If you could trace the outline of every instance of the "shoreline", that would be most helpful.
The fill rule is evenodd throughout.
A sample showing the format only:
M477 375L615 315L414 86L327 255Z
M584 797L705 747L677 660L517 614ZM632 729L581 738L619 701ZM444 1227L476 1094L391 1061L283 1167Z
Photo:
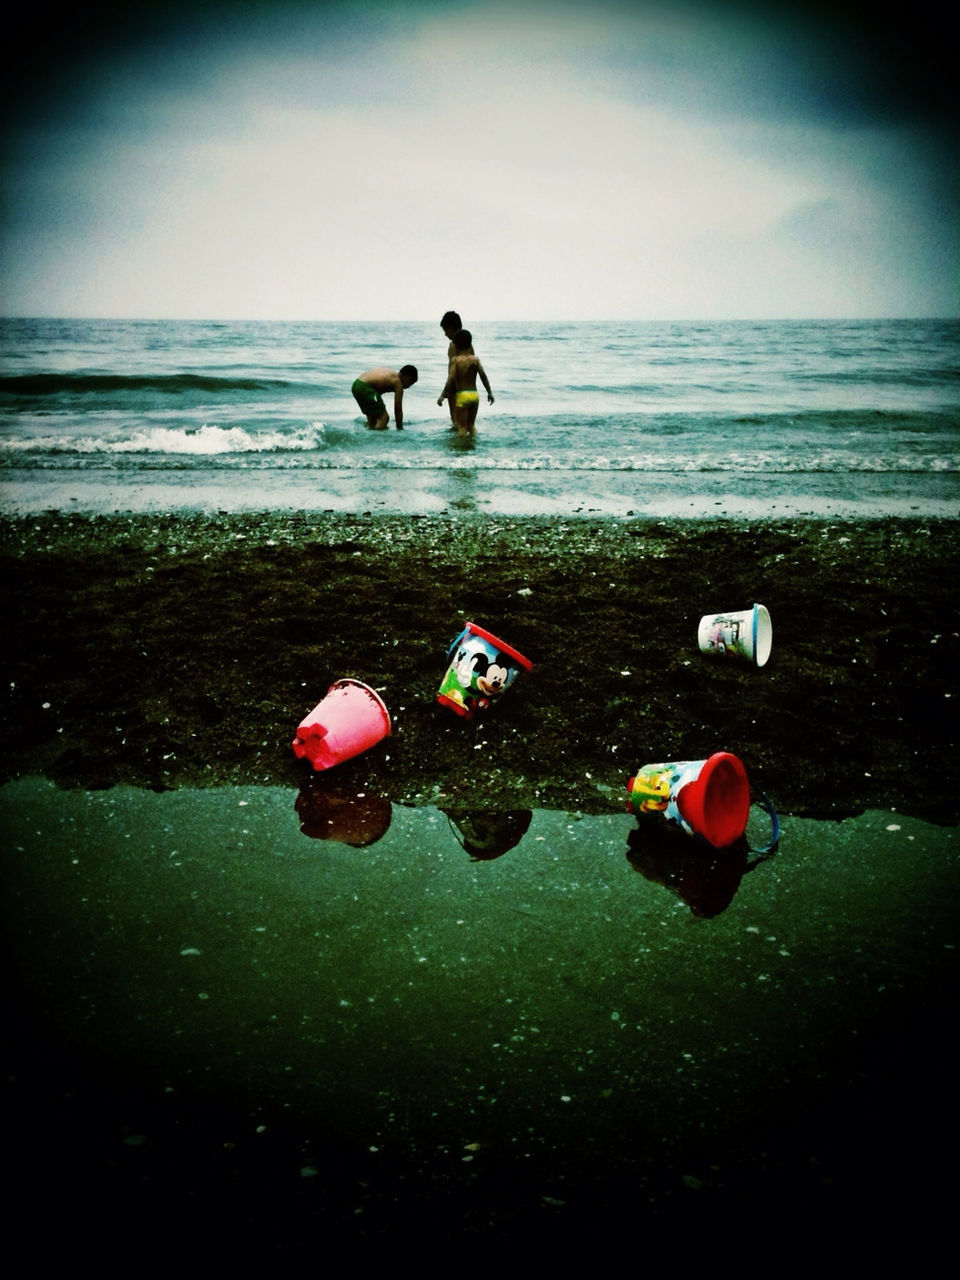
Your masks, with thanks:
M450 438L442 466L430 468L235 471L228 468L189 473L164 468L136 475L111 468L63 472L6 466L3 475L3 511L14 519L51 514L116 518L178 514L189 519L221 515L353 518L358 512L385 518L553 520L577 516L585 519L714 521L824 520L871 521L875 519L954 520L960 512L960 494L955 473L858 474L853 485L848 474L791 476L795 488L780 489L770 475L716 472L646 473L641 479L631 470L561 472L565 482L559 487L552 471L511 470L484 458L482 432L476 442Z
M960 820L955 698L960 655L955 586L960 568L960 522L936 519L671 519L603 516L513 517L264 511L240 513L2 515L5 725L0 740L0 781L38 772L66 787L100 788L122 783L155 789L241 784L301 785L336 775L337 785L374 789L399 804L464 804L478 811L548 808L594 813L623 811L627 777L650 760L700 759L716 750L732 750L781 813L838 818L870 809L894 810L946 824ZM345 675L377 688L394 717L392 737L329 775L316 775L289 747L300 719ZM528 656L535 666L482 717L466 723L435 702L449 645L467 619L480 623ZM768 606L774 626L772 658L763 670L699 654L695 635L701 614L747 608L756 600Z

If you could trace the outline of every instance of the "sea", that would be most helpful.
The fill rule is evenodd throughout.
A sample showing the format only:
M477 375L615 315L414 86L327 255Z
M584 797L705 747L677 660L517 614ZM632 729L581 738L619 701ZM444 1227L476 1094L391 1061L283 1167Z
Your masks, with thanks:
M463 439L451 430L447 407L436 404L446 378L447 342L437 322L231 322L4 318L0 323L0 509L6 512L309 511L536 516L737 517L957 517L960 513L960 320L663 322L483 322L468 324L495 396L492 406L482 394L475 438ZM402 426L382 432L369 430L351 395L351 382L368 368L415 364L420 379L404 396Z

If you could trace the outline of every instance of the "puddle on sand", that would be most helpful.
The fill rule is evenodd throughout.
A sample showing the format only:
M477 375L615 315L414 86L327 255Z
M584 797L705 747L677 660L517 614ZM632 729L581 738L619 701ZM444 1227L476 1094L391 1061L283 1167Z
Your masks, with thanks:
M22 1063L14 1062L15 1095L31 1118L23 1158L57 1159L57 1144L93 1143L102 1181L163 1185L174 1200L203 1167L210 1187L229 1165L231 1202L251 1187L303 1212L306 1183L325 1189L308 1212L337 1216L354 1232L359 1220L413 1224L426 1202L447 1204L447 1229L513 1230L559 1213L567 1224L601 1213L650 1212L730 1197L796 1194L877 1200L903 1188L903 1160L930 1166L949 1096L946 1043L953 1020L958 832L875 811L838 823L786 818L775 855L700 856L696 844L654 819L532 811L481 814L395 806L382 797L300 796L282 788L64 791L41 779L24 779L1 788L5 931L14 971L11 1023L20 1029ZM761 844L765 815L754 810L748 835Z

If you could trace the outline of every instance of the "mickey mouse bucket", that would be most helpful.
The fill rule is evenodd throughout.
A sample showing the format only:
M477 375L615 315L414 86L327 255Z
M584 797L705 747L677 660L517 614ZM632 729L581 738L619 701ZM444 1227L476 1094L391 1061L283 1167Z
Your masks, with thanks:
M484 710L497 701L522 671L531 672L533 663L515 649L473 622L468 623L450 647L447 654L448 667L437 696L437 701L465 719L472 719L477 711Z

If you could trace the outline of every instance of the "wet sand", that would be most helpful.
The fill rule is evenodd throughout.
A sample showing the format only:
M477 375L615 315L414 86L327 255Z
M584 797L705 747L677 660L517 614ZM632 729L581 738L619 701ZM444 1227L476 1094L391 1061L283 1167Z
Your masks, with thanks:
M393 737L345 768L358 787L375 785L394 802L609 812L638 764L699 758L724 748L742 757L752 782L784 813L837 817L879 807L951 823L960 817L956 704L960 648L956 613L960 524L934 521L694 521L510 519L263 514L86 517L50 514L2 520L3 718L0 780L40 772L66 787L99 788L123 782L155 789L228 784L296 784L310 768L289 750L296 726L336 678L355 676L379 690L393 716ZM467 723L435 703L448 645L471 618L526 654L536 664L484 716ZM774 628L772 657L763 670L699 654L695 637L700 614L748 607L757 600L769 607Z
M55 1224L32 1241L35 1256L128 1263L132 1257L313 1263L334 1247L462 1261L525 1243L543 1259L584 1243L672 1252L689 1231L705 1251L809 1246L812 1255L934 1258L947 1211L956 1114L949 1063L955 1004L958 524L926 521L816 522L518 520L270 515L81 517L53 514L2 521L4 654L0 808L9 849L4 864L6 1082L18 1182L14 1213ZM704 859L687 838L624 813L624 780L642 762L700 757L721 747L736 752L785 820L780 850L768 859ZM394 736L331 774L315 775L289 748L297 724L334 679L351 674L377 687L394 715ZM447 647L467 618L486 625L536 662L484 717L467 724L435 702ZM699 614L757 601L773 615L773 656L762 671L697 652ZM314 838L331 818L361 825L356 843Z
M875 810L839 823L789 818L778 853L765 858L708 852L655 817L583 816L537 809L502 856L473 860L461 840L467 821L429 806L393 806L392 822L364 848L303 833L292 787L67 790L33 777L0 788L0 819L11 842L3 862L2 921L10 954L3 991L9 1219L42 1221L29 1235L35 1261L120 1267L146 1255L177 1272L201 1265L314 1264L336 1247L384 1261L444 1259L462 1271L525 1247L543 1264L572 1248L634 1250L654 1259L735 1251L889 1262L894 1249L925 1270L949 1246L956 1128L955 1069L958 831Z

